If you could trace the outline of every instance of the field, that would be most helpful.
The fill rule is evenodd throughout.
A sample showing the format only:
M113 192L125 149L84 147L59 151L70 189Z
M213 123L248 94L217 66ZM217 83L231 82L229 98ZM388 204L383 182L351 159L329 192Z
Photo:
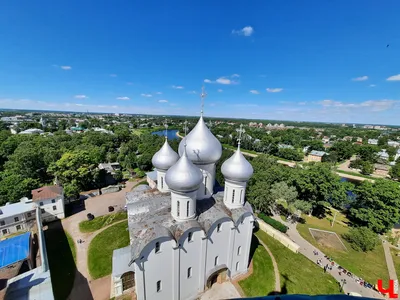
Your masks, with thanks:
M79 223L79 227L80 231L85 233L89 232L93 232L98 230L104 227L114 223L122 220L127 219L127 213L123 211L119 212L102 216L96 218L90 221L89 220L83 221Z
M303 216L307 223L297 225L297 229L301 236L316 247L318 248L327 255L331 257L339 264L346 269L358 276L359 276L372 284L376 283L379 278L385 281L389 280L383 248L383 247L380 243L373 251L363 252L355 251L348 242L343 239L341 239L348 251L343 251L321 245L317 243L310 233L309 229L313 228L322 230L333 231L337 233L339 237L344 233L348 233L349 227L337 223L331 228L331 222L327 218L319 219L315 217Z
M295 253L285 247L280 243L262 231L260 229L255 235L264 242L269 248L274 256L277 263L280 274L281 288L282 294L306 294L310 295L327 294L340 294L339 286L337 281L333 277L326 273L324 273L322 269L302 255L297 253Z
M319 245L326 247L332 248L341 251L348 251L339 237L335 232L330 231L326 231L317 229L309 228L310 233Z
M129 232L126 230L129 224L125 221L111 226L98 234L92 241L89 247L88 256L88 268L91 275L93 279L101 278L110 274L112 270L112 256L113 250L125 247L129 245Z

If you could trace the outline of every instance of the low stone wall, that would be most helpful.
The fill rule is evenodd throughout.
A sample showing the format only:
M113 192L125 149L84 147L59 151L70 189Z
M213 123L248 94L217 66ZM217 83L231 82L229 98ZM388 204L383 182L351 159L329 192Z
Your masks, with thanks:
M298 253L300 246L298 245L294 242L286 235L275 229L273 227L266 223L262 220L258 218L257 217L257 222L260 229L265 232L272 237L277 240L286 247L296 253Z
M115 186L108 186L104 188L101 189L102 194L106 194L110 193L119 192L121 190L121 186L117 185L113 185Z

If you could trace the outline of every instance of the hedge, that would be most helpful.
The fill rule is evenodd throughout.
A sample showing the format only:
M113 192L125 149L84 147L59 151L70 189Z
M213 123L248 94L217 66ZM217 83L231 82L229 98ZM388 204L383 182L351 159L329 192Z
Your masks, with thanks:
M286 226L280 222L262 213L258 214L258 217L268 224L272 226L274 228L280 231L281 232L286 233L288 229L287 226Z

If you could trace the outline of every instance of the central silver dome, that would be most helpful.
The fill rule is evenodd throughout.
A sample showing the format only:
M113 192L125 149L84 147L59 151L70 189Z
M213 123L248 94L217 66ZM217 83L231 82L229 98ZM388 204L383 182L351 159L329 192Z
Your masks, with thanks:
M251 164L247 161L241 152L239 146L235 153L227 160L223 163L221 167L221 171L225 178L235 181L244 182L250 179L253 173L253 168Z
M167 170L178 161L179 157L177 153L172 149L168 143L167 139L166 139L164 144L159 151L155 153L152 159L152 163L154 167L160 170Z
M214 136L206 125L202 116L201 116L198 122L191 132L186 136L187 149L186 149L188 157L193 163L198 164L205 164L216 163L220 158L222 154L222 147L218 139ZM179 146L179 153L181 157L184 150L184 141L182 140Z
M170 167L165 176L165 180L169 188L174 191L183 192L189 192L194 191L198 189L203 180L203 176L201 171L188 159L188 157L185 152L183 154L177 162L177 163Z

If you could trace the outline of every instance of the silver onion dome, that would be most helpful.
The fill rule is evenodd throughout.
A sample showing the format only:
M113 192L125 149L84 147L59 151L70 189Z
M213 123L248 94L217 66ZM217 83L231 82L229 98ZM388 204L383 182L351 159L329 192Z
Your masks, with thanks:
M235 153L227 160L222 164L221 169L223 176L227 179L235 181L244 182L249 180L253 173L253 168L251 164L247 161L241 152L239 146Z
M152 159L152 163L155 168L162 170L167 170L177 162L179 158L178 154L174 151L168 143L167 139L166 139L164 144L159 151L155 153Z
M188 157L193 163L198 164L205 164L216 163L220 158L222 154L222 148L221 144L215 136L214 136L206 125L202 116L201 116L198 122L191 132L186 136L187 149L186 149ZM182 140L179 146L179 153L181 156L184 151L184 141Z
M184 153L176 163L171 167L170 167L165 176L165 180L169 188L174 191L181 192L188 192L197 190L199 186L203 180L203 176L201 171L190 161L184 148Z

